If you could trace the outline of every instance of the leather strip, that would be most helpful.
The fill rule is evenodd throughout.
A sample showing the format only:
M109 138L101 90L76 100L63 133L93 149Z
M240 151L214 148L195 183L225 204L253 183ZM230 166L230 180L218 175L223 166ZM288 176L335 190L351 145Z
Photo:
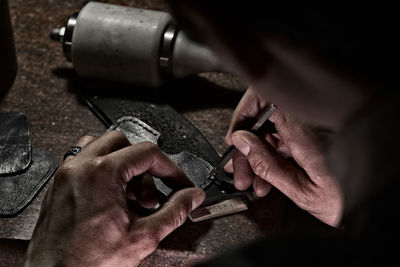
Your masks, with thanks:
M212 167L209 163L193 154L188 152L179 152L181 153L171 155L167 153L165 153L169 158L179 166L180 166L185 173L193 182L196 186L204 189L213 181L206 178L212 169ZM108 131L113 130L118 130L124 133L130 143L135 144L142 142L147 141L157 144L161 134L150 126L143 122L137 118L129 116L124 116L117 120L116 124L109 127ZM161 182L161 180L157 178L155 182L157 189L167 196L173 191Z
M51 177L57 168L58 164L56 160L53 157L46 153L38 150L32 149L32 163L25 171L9 175L0 175L0 216L13 216L18 214L31 202L34 197Z

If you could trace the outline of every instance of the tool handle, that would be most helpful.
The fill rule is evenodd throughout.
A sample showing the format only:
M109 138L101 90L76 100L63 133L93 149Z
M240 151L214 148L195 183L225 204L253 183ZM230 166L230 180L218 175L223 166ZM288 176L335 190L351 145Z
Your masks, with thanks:
M250 130L250 132L254 133L258 133L256 132L260 130L260 129L266 122L270 117L276 109L276 107L274 104L270 104L268 109L265 110L259 117L257 121Z

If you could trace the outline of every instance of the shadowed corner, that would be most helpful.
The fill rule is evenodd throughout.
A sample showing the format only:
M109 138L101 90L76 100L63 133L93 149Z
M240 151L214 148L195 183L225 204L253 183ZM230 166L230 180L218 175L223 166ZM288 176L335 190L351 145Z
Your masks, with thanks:
M269 235L278 233L281 229L283 225L281 224L284 220L288 203L287 202L287 198L280 192L274 188L272 188L268 195L264 197L260 198L256 198L255 200L248 202L248 210L244 214L252 221L257 224L258 228L267 236Z
M4 261L0 262L1 267L2 266L22 266L23 264L24 259L25 255L25 251L27 250L29 243L29 241L25 240L0 239L0 250L2 254L2 258L0 258ZM5 264L7 263L10 265L2 265Z
M211 228L213 222L209 220L200 222L193 222L188 218L184 224L173 232L172 234L168 236L159 244L159 248L162 249L184 251L189 251L194 252L197 244L201 238L207 234Z
M226 86L220 85L201 76L195 75L189 77L169 80L162 86L158 88L149 87L137 85L132 85L103 80L82 78L78 76L73 68L57 68L52 71L56 76L67 80L67 87L69 92L75 94L80 103L85 104L84 98L96 96L100 97L121 98L126 98L157 103L166 103L170 105L180 112L201 110L205 108L235 108L244 93L244 90L232 89Z
M2 37L0 44L0 103L2 102L3 97L5 97L9 90L12 86L17 76L18 64L17 56L15 48L13 33L13 29L10 16L8 1L3 0L3 1L0 0L0 33Z

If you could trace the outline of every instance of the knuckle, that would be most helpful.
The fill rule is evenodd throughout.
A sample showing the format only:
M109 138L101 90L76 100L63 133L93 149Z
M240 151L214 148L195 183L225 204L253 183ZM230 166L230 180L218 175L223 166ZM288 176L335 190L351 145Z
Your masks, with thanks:
M92 159L91 159L89 163L94 169L103 168L103 167L105 164L105 159L102 157L96 157Z
M298 190L295 196L295 201L300 208L305 209L309 209L310 207L314 207L316 203L320 201L318 194L315 191L312 187L308 185L303 182L304 177L300 177L297 179L299 182L299 189L301 190Z
M72 164L65 163L58 169L55 175L55 181L63 181L67 179L73 175L75 169Z
M127 144L131 144L125 135L125 134L118 130L113 130L109 132L108 131L108 135L110 135L112 140L113 139L117 142L115 143Z
M186 220L189 212L188 211L189 208L184 203L178 202L172 201L174 202L168 201L163 205L163 209L168 209L169 211L167 216L166 223L168 226L168 228L172 228L175 229L181 226Z
M88 161L88 167L85 169L90 170L90 171L92 175L90 176L98 176L98 174L104 174L109 173L110 168L107 160L105 157L96 157Z
M231 131L229 130L224 139L226 144L231 145L232 144L231 137Z
M243 190L247 189L250 185L250 182L249 182L242 177L238 176L240 177L235 177L234 180L235 187L239 190Z
M251 159L250 163L255 174L263 178L267 178L268 173L270 168L270 163L268 159L265 156L258 153L258 154L255 155L253 159Z
M125 136L121 131L117 130L113 130L108 133L108 134L112 136L114 138L122 139L126 138Z
M146 150L152 151L153 152L157 152L159 149L157 145L149 141L145 141L138 144L141 146Z
M172 211L172 223L171 223L174 228L177 228L183 224L186 220L188 213L186 205L185 205L182 203L178 203L174 204L174 207Z
M55 181L60 182L69 180L73 177L78 176L76 175L82 176L82 179L90 179L88 180L94 179L100 175L110 174L110 170L109 165L107 161L104 157L97 157L83 162L73 161L69 161L63 164L57 171L55 177Z
M76 179L74 179L78 174L76 166L76 164L72 164L68 163L69 164L64 164L60 167L59 167L54 176L54 188L65 187L67 187L73 185L76 181Z
M304 192L300 191L295 195L294 201L298 207L305 210L309 210L310 208L315 206L315 200L313 196L313 195L308 192Z
M80 142L86 143L90 142L94 139L95 139L93 136L89 135L85 135L80 138Z
M58 184L58 183L62 182L67 181L70 176L71 178L71 173L73 169L68 166L66 166L65 164L59 168L54 176L54 183Z

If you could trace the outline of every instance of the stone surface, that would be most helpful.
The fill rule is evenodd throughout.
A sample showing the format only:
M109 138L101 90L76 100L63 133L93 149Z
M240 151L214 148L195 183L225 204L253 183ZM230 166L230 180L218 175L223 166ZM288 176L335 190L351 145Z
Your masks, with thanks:
M107 129L102 123L88 108L80 98L78 90L74 85L74 80L78 79L74 74L71 63L67 62L63 55L61 45L50 40L49 33L53 27L65 24L67 17L82 7L86 1L82 0L65 1L59 0L14 0L9 3L15 38L19 67L15 83L0 103L0 112L16 111L24 113L28 119L32 145L60 159L66 150L80 137L87 134L95 136L100 135ZM273 192L268 197L251 204L249 210L239 214L200 223L187 223L164 240L156 252L143 262L142 266L184 266L213 255L232 246L245 243L263 235L271 234L275 230L277 214L283 199L278 192ZM232 112L246 86L241 81L229 75L212 73L199 75L194 81L200 84L180 93L178 101L173 101L174 107L181 112L197 127L201 130L218 152L222 153L227 147L224 143L224 136L228 127ZM11 218L0 218L0 266L15 266L22 261L28 242L30 238L40 210L41 201L48 185L19 216ZM123 1L108 1L108 2L149 9L168 10L168 6L161 0L150 0ZM185 105L175 104L184 99Z

